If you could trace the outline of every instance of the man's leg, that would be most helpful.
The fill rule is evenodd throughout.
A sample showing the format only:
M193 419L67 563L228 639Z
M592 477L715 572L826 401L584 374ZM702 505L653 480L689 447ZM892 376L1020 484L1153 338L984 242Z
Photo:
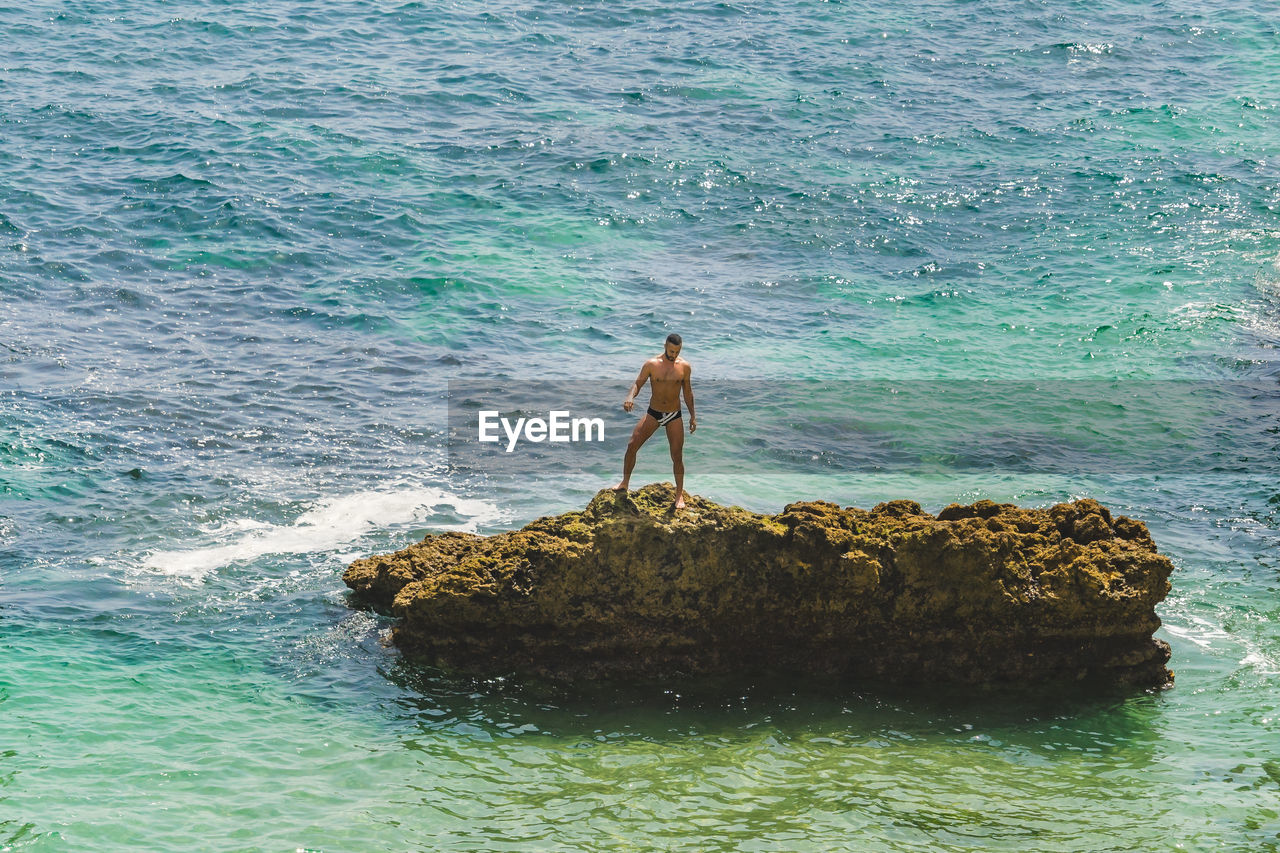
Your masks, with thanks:
M629 479L636 461L637 451L656 430L658 426L657 421L646 412L634 429L624 456L624 466L623 477L619 484L612 488L616 491L626 491L629 487Z
M683 509L685 505L683 485L684 479L684 466L682 456L682 450L684 442L683 422L682 418L677 418L667 423L666 429L673 466L676 494L674 509Z

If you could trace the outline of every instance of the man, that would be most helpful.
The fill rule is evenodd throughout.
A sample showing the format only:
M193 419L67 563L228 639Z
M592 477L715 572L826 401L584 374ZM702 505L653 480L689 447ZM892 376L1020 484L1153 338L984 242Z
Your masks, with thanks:
M629 479L635 463L638 449L660 426L665 427L672 459L676 493L673 510L681 510L685 506L683 486L684 474L682 451L684 441L679 400L682 392L690 413L689 433L696 431L696 421L691 383L691 365L679 357L682 345L682 337L673 333L666 338L663 353L645 362L636 381L622 405L627 413L633 409L634 401L646 382L651 383L651 398L648 410L634 429L625 453L623 479L613 490L626 491L629 487Z

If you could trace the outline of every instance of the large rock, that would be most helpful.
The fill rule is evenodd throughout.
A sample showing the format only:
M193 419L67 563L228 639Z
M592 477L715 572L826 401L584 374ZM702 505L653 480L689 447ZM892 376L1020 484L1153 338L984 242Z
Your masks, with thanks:
M672 486L654 484L626 495L601 490L584 511L537 519L522 529L486 537L456 532L437 534L396 553L356 560L343 577L359 598L399 617L392 639L406 652L440 664L480 672L527 672L566 678L711 672L791 671L883 678L897 681L1032 682L1089 678L1141 686L1167 685L1169 646L1151 636L1161 623L1153 608L1168 592L1171 561L1158 554L1144 523L1112 515L1094 499L1029 510L987 501L946 507L935 517L907 499L883 503L868 511L816 500L790 504L778 515L763 515L693 497L685 511L671 516Z

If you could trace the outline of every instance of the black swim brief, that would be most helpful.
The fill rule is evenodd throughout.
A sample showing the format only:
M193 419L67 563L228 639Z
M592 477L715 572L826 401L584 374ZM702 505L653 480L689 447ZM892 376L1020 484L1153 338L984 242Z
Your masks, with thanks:
M670 412L660 412L649 406L647 413L657 421L659 426L664 426L673 420L681 418L682 414L680 409Z

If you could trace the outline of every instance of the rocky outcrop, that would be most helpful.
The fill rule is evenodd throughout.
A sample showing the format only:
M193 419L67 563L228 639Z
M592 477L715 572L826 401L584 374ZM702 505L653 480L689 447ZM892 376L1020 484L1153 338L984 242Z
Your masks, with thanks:
M602 490L583 511L538 519L521 529L486 537L456 532L437 534L396 553L356 560L343 576L359 599L396 615L393 641L407 653L450 667L489 672L526 672L565 678L715 672L791 671L906 681L1027 682L1091 679L1148 687L1169 684L1168 645L1151 637L1161 623L1153 608L1167 594L1172 563L1158 552L1143 522L1112 515L1093 499L1030 510L988 501L949 506L934 516L907 500L889 501L867 511L820 501L793 502L776 515L763 515L693 497L684 511L671 515L672 486L654 484L626 495Z

